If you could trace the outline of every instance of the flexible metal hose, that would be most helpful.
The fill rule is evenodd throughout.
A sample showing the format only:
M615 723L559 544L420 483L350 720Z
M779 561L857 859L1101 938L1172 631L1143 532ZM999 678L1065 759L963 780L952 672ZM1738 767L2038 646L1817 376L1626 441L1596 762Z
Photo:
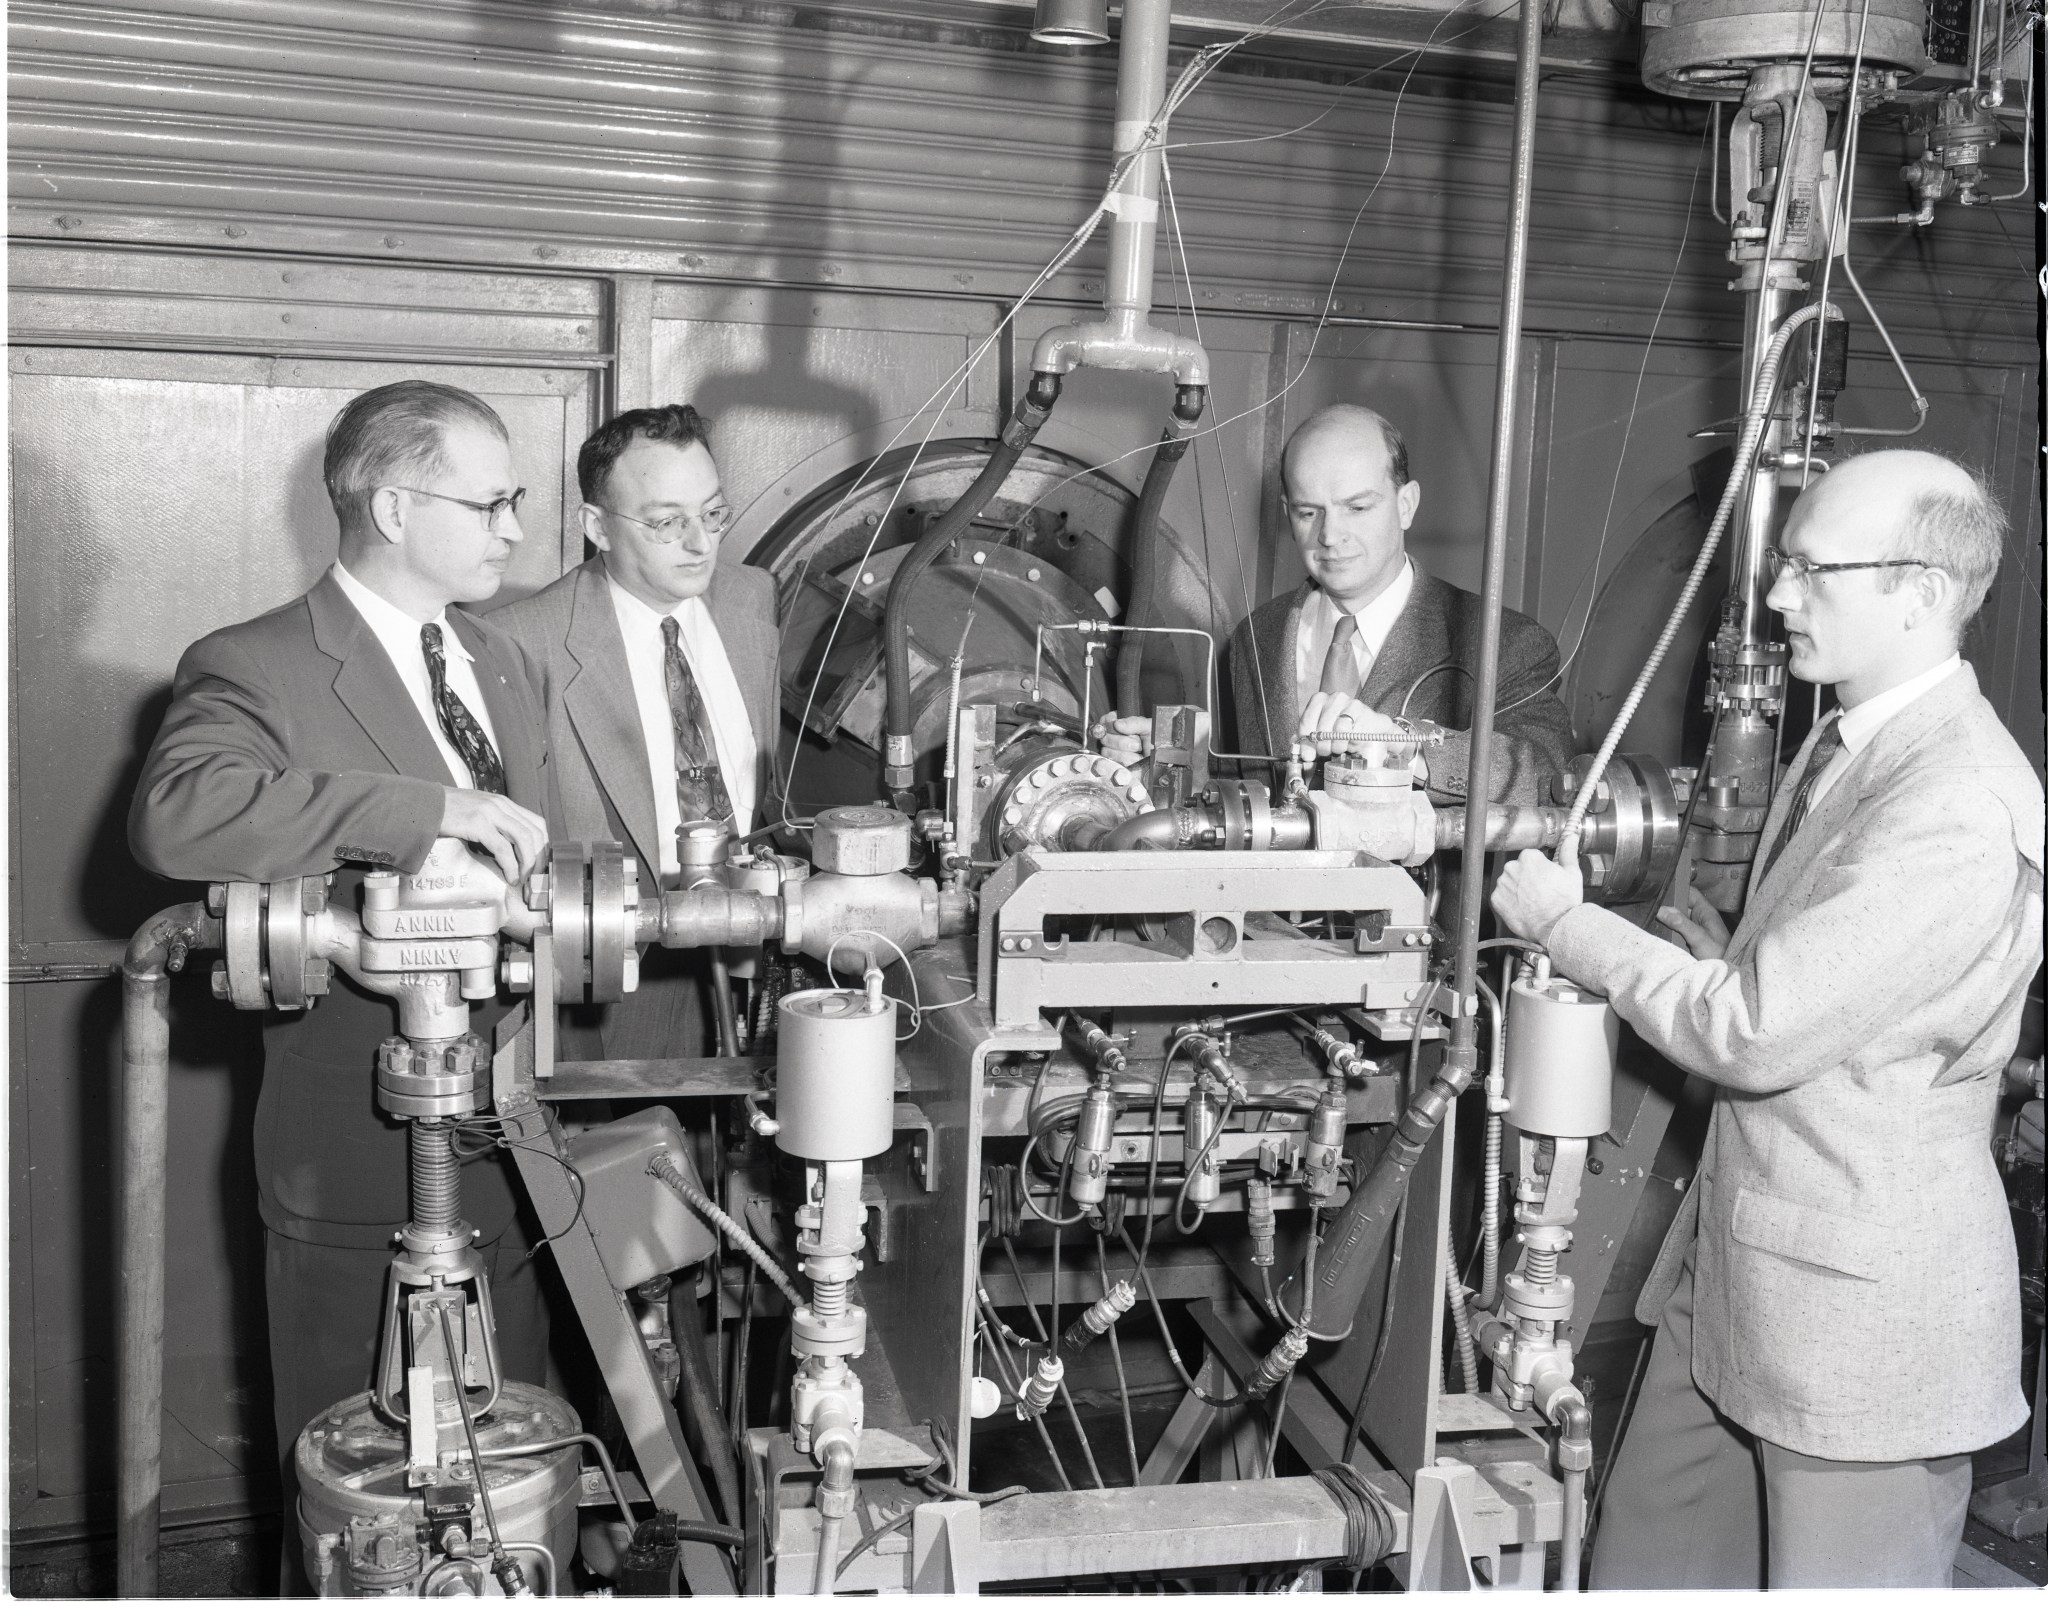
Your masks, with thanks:
M1557 851L1560 864L1575 860L1583 821L1606 769L1705 579L1744 484L1754 469L1753 461L1768 418L1784 353L1794 333L1822 314L1824 303L1815 303L1790 313L1773 338L1760 366L1727 483L1706 538L1678 598L1650 654L1611 725L1573 801Z
M679 1169L665 1150L658 1150L648 1163L646 1170L673 1190L709 1221L721 1229L733 1243L769 1277L793 1308L804 1303L793 1282L774 1259L742 1225L719 1207Z
M1454 1268L1447 1261L1444 1272L1445 1294L1453 1326L1456 1351L1464 1393L1476 1395L1479 1391L1477 1358L1470 1319L1467 1308L1467 1292L1463 1287Z

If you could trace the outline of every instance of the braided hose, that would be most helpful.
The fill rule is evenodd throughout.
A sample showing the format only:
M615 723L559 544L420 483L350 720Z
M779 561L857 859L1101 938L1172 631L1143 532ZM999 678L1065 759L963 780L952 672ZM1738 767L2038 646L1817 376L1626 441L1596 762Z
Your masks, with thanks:
M719 1207L679 1169L666 1150L657 1150L647 1164L647 1172L668 1186L709 1221L721 1229L743 1253L747 1255L775 1285L793 1308L804 1304L793 1282L774 1259L742 1225Z
M1486 1124L1484 1159L1485 1198L1482 1208L1481 1236L1482 1258L1481 1284L1475 1300L1483 1308L1490 1308L1499 1287L1500 1222L1499 1208L1502 1169L1503 1118L1499 1113L1489 1113Z
M1453 1325L1456 1351L1464 1393L1476 1395L1479 1391L1477 1358L1471 1324L1466 1304L1467 1292L1460 1282L1455 1269L1447 1263L1445 1267L1445 1294Z
M1780 363L1793 334L1821 315L1826 304L1818 302L1792 312L1776 332L1760 366L1729 477L1706 538L1673 610L1610 728L1571 805L1556 854L1558 864L1574 863L1584 820L1604 772L1703 583L1732 514L1742 486L1752 470L1754 457L1768 420Z

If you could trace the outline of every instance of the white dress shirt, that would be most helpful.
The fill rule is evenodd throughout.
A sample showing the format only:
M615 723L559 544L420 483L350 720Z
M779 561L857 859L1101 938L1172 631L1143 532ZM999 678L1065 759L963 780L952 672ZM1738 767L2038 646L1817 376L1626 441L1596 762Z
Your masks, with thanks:
M469 710L502 758L502 751L473 666L472 655L448 624L445 609L431 622L418 621L362 583L337 561L330 573L382 645L447 766L452 785L470 789L477 785L462 757L444 733L434 703L421 635L424 622L440 626L447 685Z
M1300 702L1304 708L1320 689L1324 664L1343 609L1319 587L1302 605L1295 647L1295 663ZM1353 652L1359 666L1359 685L1363 685L1415 586L1412 562L1405 558L1400 573L1380 594L1354 613L1358 628L1353 638Z
M1807 811L1809 815L1855 755L1865 747L1882 725L1959 669L1962 663L1959 654L1951 654L1946 660L1920 675L1868 699L1838 716L1841 746L1818 777L1809 796Z
M695 678L734 815L736 834L746 834L754 825L758 747L741 692L711 613L702 598L687 599L664 616L606 575L621 633L651 774L664 884L680 874L675 833L682 820L675 782L676 764L674 733L665 677L666 649L660 624L665 616L677 619L680 648Z

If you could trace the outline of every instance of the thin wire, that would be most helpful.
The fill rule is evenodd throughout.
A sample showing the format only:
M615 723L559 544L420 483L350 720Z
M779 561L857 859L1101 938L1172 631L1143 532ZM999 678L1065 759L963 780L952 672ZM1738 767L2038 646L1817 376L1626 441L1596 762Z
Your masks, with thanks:
M1136 1445L1129 1385L1120 1347L1116 1322L1112 1321L1107 1332L1118 1386L1121 1418L1133 1487L1142 1484L1142 1471ZM1096 1232L1099 1276L1104 1296L1108 1296L1111 1291L1107 1253L1107 1235L1099 1228Z
M1598 603L1598 579L1629 447L1651 356L1689 243L1702 160L1712 157L1711 127L1695 164L1686 205L1682 233L1644 349L1617 458L1608 502L1594 556L1566 603L1562 625L1568 626L1570 614L1582 591L1588 596L1577 639L1552 676L1528 693L1496 710L1498 716L1525 704L1562 682L1567 672L1590 636L1590 619Z

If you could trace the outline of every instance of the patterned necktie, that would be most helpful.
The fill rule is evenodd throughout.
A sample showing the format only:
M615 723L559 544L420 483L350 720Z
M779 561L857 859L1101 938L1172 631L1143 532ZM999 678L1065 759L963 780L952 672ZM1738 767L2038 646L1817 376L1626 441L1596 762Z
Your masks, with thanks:
M1346 612L1339 616L1322 668L1319 689L1321 693L1336 694L1348 698L1356 698L1363 683L1364 671L1358 660L1357 645L1360 630L1354 614Z
M475 790L503 794L507 791L502 763L485 730L448 684L441 629L436 623L422 626L421 643L429 675L432 697L443 733L469 770Z
M1831 716L1813 745L1781 831L1773 843L1762 869L1756 879L1759 883L1775 864L1786 845L1806 818L1817 782L1843 744L1838 712Z
M682 824L710 820L731 824L733 810L722 776L716 750L707 725L698 685L680 645L678 621L671 615L660 620L664 644L664 678L671 714L676 753L676 787Z

